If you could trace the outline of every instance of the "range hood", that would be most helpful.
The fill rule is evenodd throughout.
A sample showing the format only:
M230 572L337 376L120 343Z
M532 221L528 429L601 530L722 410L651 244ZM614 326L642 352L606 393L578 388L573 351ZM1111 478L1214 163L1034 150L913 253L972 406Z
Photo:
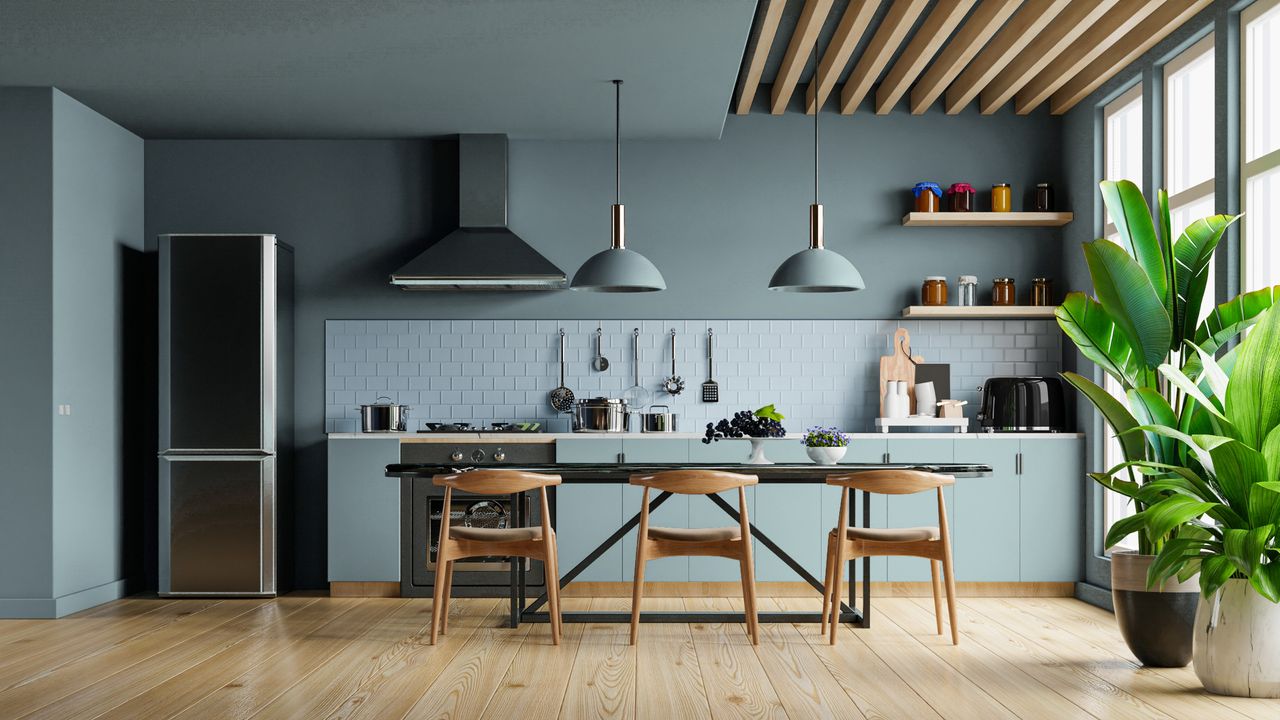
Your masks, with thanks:
M566 288L566 274L507 227L508 139L503 134L465 134L459 136L459 227L389 276L391 284L409 291L492 290L550 290Z

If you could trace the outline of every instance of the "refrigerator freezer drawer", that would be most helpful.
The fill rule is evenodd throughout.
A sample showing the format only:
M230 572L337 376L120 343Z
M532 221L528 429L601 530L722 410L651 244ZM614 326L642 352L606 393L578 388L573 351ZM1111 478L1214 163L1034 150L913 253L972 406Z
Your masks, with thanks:
M160 458L160 595L212 595L267 596L275 594L275 457L235 457L225 456L177 456Z

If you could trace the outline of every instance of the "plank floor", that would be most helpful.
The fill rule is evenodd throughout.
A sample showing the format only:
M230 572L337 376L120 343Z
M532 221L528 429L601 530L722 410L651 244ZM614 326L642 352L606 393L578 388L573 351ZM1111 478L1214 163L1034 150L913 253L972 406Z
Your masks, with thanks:
M58 621L0 620L0 718L135 718L160 719L371 718L727 718L1045 718L1280 719L1280 701L1216 697L1202 691L1192 669L1140 669L1129 655L1109 613L1074 600L1051 598L974 598L961 601L961 645L935 634L931 599L889 598L878 600L871 630L842 629L837 646L826 645L816 625L762 624L760 645L753 648L742 624L654 624L642 626L639 646L629 647L626 624L567 624L561 647L551 646L546 624L504 628L505 602L494 599L457 599L450 604L449 634L430 647L430 600L334 598L299 594L273 600L173 600L130 598ZM715 610L740 608L740 598L646 599L646 610ZM626 610L627 598L564 598L565 610ZM761 610L818 610L816 599L760 598Z

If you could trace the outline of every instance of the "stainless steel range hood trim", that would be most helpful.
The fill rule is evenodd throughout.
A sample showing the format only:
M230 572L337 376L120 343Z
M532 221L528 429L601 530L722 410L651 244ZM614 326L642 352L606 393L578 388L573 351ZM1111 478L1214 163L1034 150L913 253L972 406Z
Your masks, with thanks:
M554 290L567 288L566 274L507 227L507 186L508 142L505 135L497 134L459 135L459 215L461 227L434 244L390 276L390 283L406 291L493 290Z

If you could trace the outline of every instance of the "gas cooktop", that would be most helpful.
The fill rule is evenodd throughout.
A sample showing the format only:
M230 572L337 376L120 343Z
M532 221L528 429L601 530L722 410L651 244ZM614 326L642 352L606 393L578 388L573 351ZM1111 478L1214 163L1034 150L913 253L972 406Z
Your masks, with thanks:
M542 425L538 422L505 422L495 421L486 425L482 424L478 425L463 422L453 423L425 422L423 427L419 429L417 433L531 433L542 432Z

